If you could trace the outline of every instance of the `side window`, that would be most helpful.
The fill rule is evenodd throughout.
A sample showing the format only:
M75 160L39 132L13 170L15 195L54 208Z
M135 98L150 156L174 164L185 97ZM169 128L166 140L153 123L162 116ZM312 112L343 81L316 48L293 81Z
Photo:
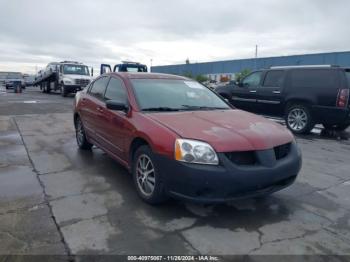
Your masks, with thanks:
M263 86L270 87L281 87L283 79L284 73L284 71L282 70L273 70L275 71L271 71L267 72L263 85Z
M105 95L105 100L113 100L117 102L124 103L128 102L127 101L127 94L125 89L120 79L114 78L112 77L107 87Z
M255 72L249 75L245 78L244 78L242 82L243 86L248 87L257 87L260 83L262 72Z
M296 88L325 88L334 86L338 84L337 79L338 81L337 75L335 70L317 69L308 69L306 70L294 70L292 71L290 76L291 82L291 87Z
M89 91L90 94L95 97L102 100L104 96L104 94L109 78L110 77L103 77L98 79L97 79L93 84Z

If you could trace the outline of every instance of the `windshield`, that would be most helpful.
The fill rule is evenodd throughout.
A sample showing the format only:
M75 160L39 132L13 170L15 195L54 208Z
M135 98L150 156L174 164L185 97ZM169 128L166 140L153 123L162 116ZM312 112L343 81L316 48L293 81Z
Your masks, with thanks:
M147 70L146 66L138 65L124 65L124 64L119 66L119 72L147 72Z
M79 65L64 65L63 68L63 73L66 74L84 75L89 75L89 70L87 66Z
M7 75L7 79L22 79L22 77L21 73L10 73Z
M141 110L150 111L166 111L189 110L203 110L226 109L230 109L230 107L214 93L202 85L194 81L176 80L152 79L136 79L131 80L138 103Z

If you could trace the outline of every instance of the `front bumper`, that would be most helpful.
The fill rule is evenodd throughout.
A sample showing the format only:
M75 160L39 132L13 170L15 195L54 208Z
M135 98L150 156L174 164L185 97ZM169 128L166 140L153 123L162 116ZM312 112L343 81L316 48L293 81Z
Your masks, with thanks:
M69 84L71 85L65 85L66 90L69 92L75 92L83 90L85 87L86 86L75 85Z
M273 193L282 189L292 184L295 180L301 168L302 162L301 153L296 144L292 143L289 154L282 159L268 162L268 157L272 155L273 149L255 152L264 160L264 164L260 164L249 166L236 165L232 162L222 153L218 154L220 164L217 166L190 164L176 161L160 155L156 155L157 161L165 188L169 195L178 198L196 202L209 203L220 203L242 198L256 197Z

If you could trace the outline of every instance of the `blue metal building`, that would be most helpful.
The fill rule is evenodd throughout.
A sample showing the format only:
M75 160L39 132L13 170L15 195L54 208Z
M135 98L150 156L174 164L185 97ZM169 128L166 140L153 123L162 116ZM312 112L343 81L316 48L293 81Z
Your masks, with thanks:
M231 74L239 72L245 69L255 70L264 68L268 68L272 66L306 65L319 65L326 64L337 65L346 67L350 67L350 51L345 52L338 52L328 53L310 54L286 56L275 57L244 59L212 62L188 64L157 66L152 67L152 72L165 73L180 75L183 75L190 72L193 75L203 75L227 73Z

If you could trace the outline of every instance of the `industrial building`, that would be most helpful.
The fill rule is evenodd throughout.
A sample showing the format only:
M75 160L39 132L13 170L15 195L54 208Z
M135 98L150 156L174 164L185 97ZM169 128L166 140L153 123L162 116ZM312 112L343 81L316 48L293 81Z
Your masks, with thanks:
M206 75L212 79L219 81L221 77L233 78L234 74L246 69L255 70L266 68L273 66L307 65L319 65L326 64L337 65L346 67L350 67L350 51L345 52L339 52L325 53L311 54L297 55L273 57L259 58L244 59L212 62L174 65L156 66L152 67L152 72L165 73L180 75L190 74L195 76L200 75Z

